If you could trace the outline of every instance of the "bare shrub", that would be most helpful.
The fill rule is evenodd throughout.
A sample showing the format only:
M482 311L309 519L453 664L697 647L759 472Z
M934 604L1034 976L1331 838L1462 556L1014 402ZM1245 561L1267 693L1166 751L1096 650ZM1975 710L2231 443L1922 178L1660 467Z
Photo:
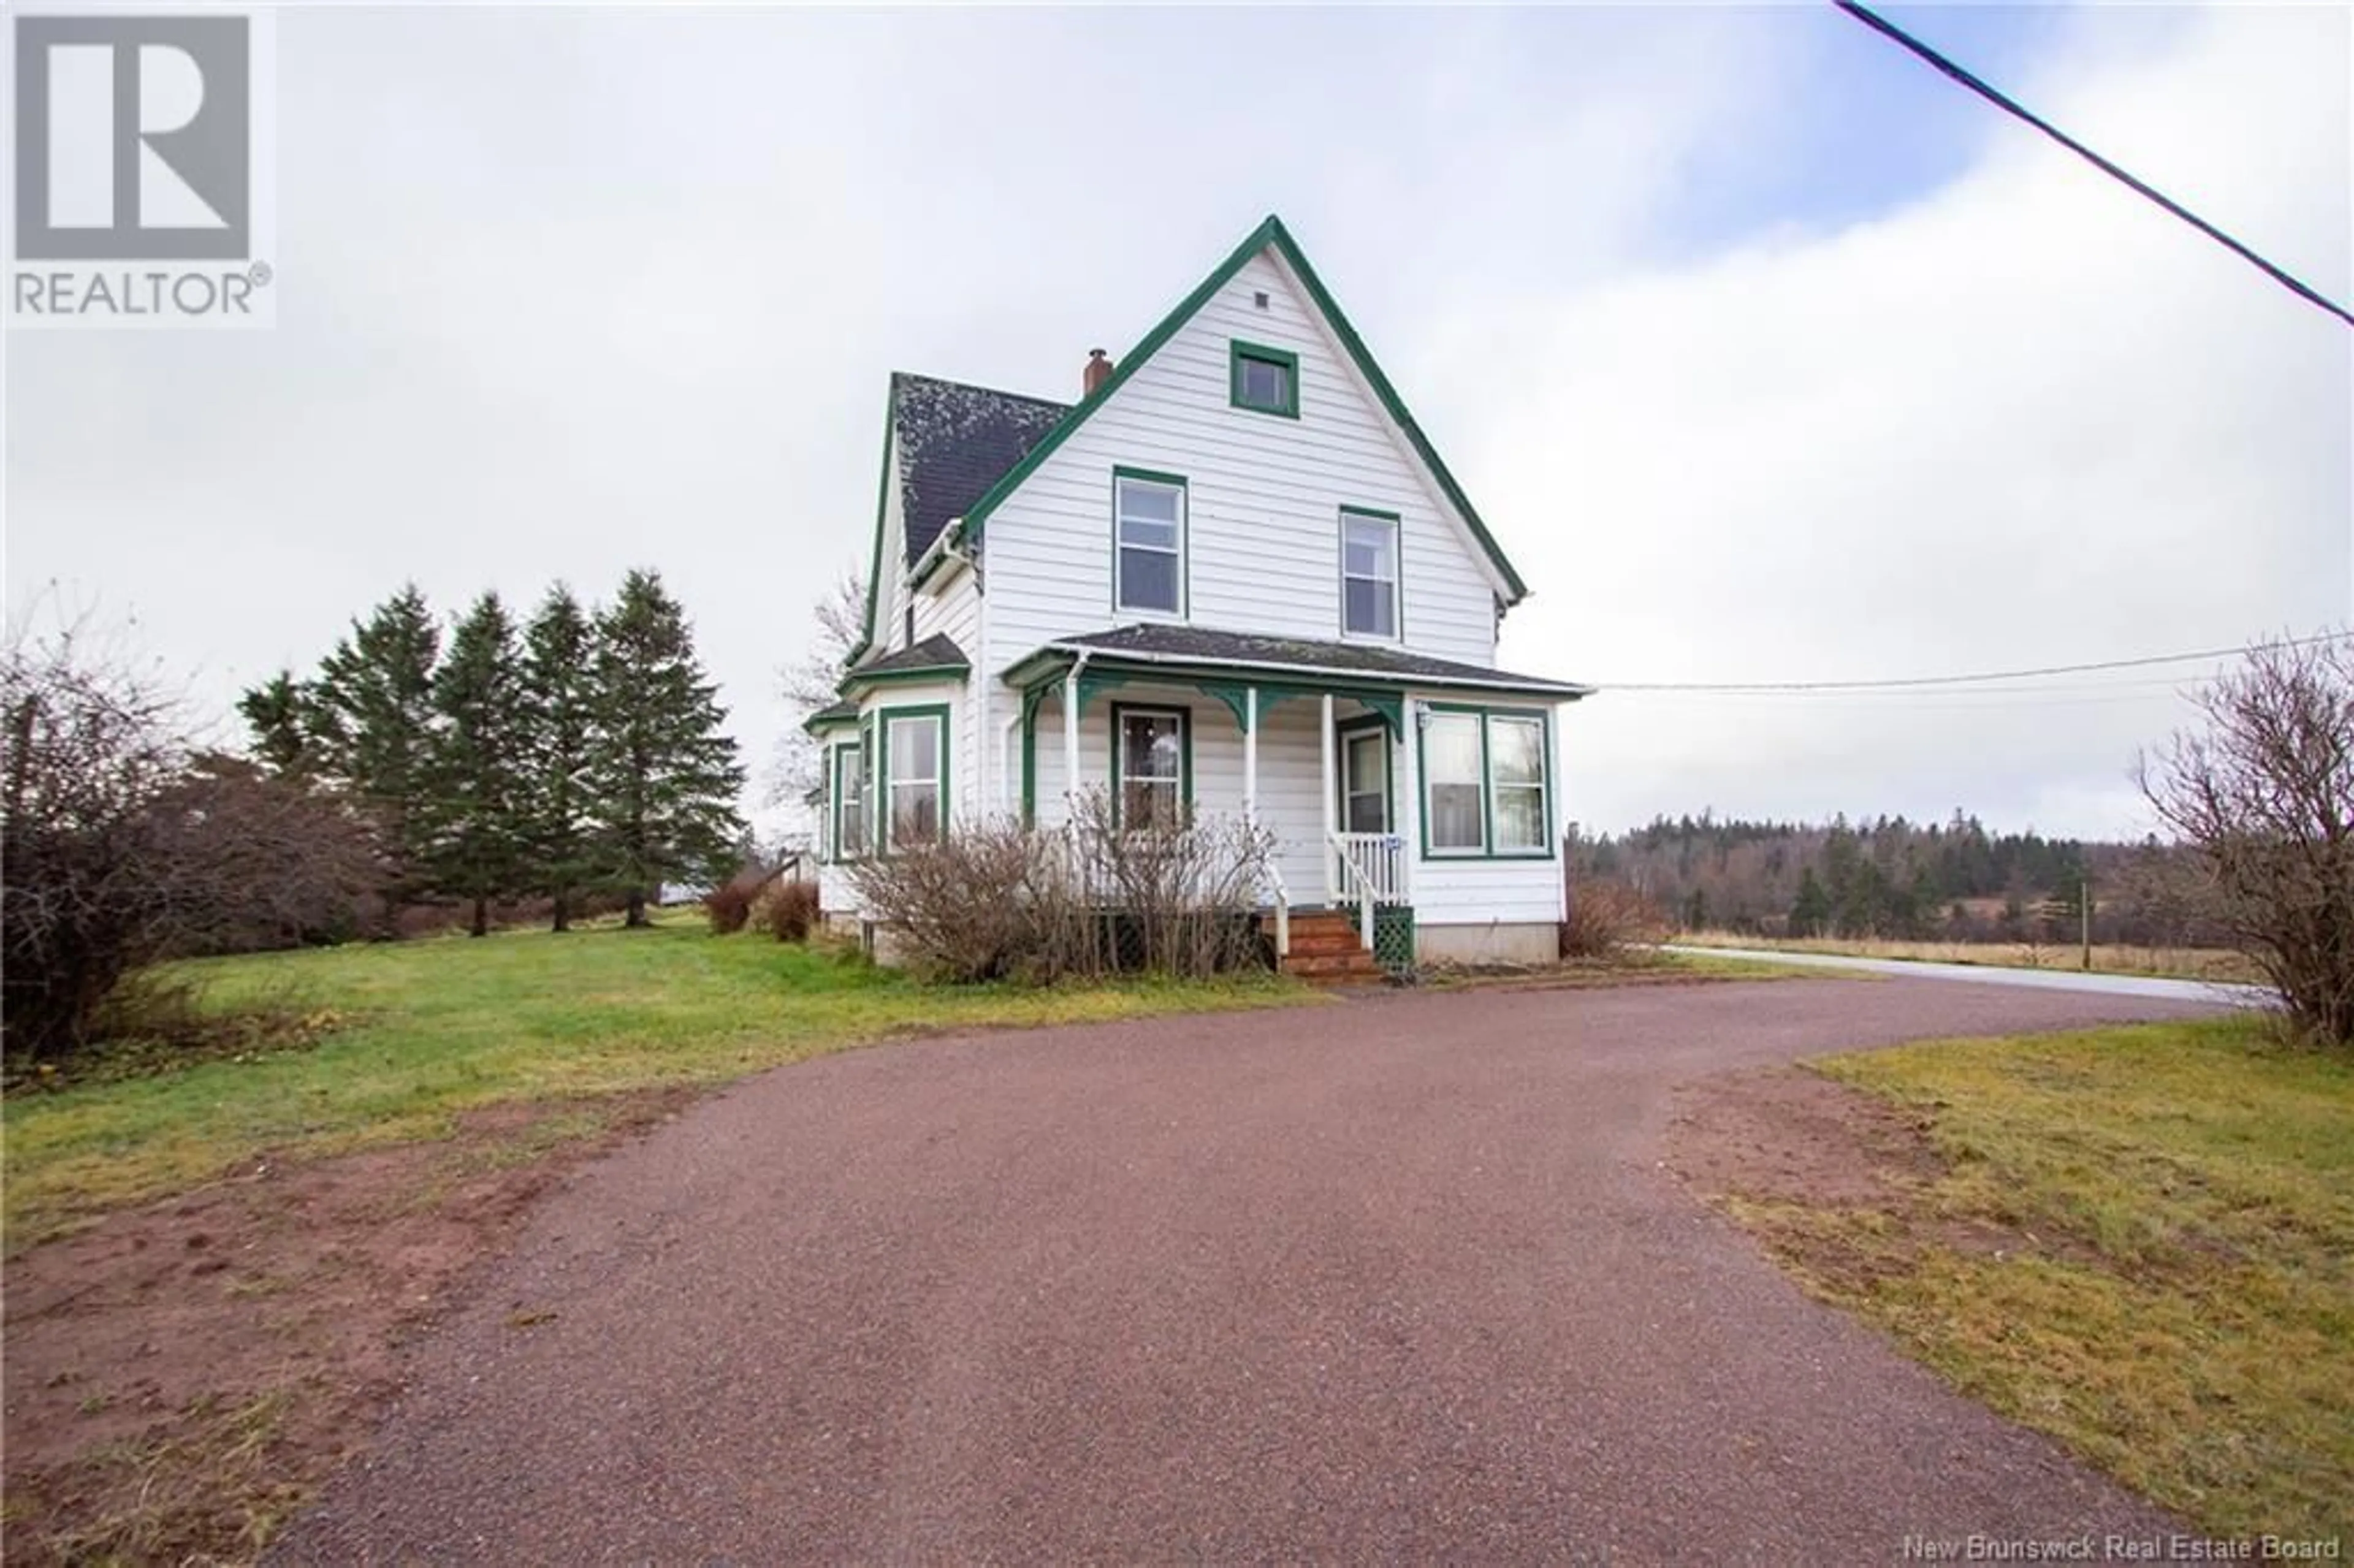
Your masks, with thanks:
M1264 962L1254 920L1271 840L1264 832L1235 821L1118 828L1107 800L1098 792L1080 799L1072 824L1061 831L1036 831L1002 823L966 829L933 844L907 846L860 863L854 874L863 900L878 922L890 928L910 965L932 978L962 981L1006 979L1035 983L1129 970L1193 980Z
M193 758L186 770L161 793L153 814L156 866L162 874L160 952L176 957L268 950L349 939L361 930L361 901L384 874L373 826L338 798L293 779L270 776L245 759L207 752Z
M820 889L815 882L780 879L771 884L755 911L761 925L778 940L796 944L807 942L820 917Z
M714 890L702 899L714 935L726 936L741 932L749 922L754 902L752 892L735 883L730 883Z
M1051 981L1083 965L1078 905L1060 839L1005 823L967 829L931 843L907 845L858 863L852 874L864 902L875 919L892 930L909 967L932 979L961 983L1010 979Z
M1605 877L1580 880L1569 889L1566 916L1560 927L1560 949L1562 958L1589 959L1613 958L1630 943L1655 940L1665 931L1666 921L1650 901L1625 883Z
M2285 641L2252 647L2239 669L2216 679L2195 697L2206 721L2200 729L2179 731L2155 758L2143 756L2136 770L2142 791L2168 828L2193 849L2202 873L2205 912L2263 971L2297 1025L2323 1042L2354 1044L2354 641L2342 637L2297 644Z
M365 824L336 802L230 758L190 755L176 701L141 666L78 623L42 640L14 635L0 656L0 789L5 791L0 845L6 878L5 911L0 911L0 994L8 1053L40 1059L58 1057L101 1035L109 996L139 967L168 956L333 938L350 927L359 893L376 873L374 840Z
M1099 950L1091 956L1105 968L1142 971L1193 980L1259 964L1263 956L1251 918L1260 901L1274 839L1268 832L1239 818L1193 819L1125 828L1115 821L1110 798L1100 790L1077 797L1068 834L1087 902L1095 915L1084 934Z

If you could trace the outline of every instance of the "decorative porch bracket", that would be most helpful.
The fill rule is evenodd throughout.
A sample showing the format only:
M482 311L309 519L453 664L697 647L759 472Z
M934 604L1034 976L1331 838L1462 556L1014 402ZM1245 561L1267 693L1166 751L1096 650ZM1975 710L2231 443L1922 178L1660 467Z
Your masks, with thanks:
M1325 684L1290 681L1262 681L1154 667L1103 668L1092 665L1078 675L1076 705L1081 715L1095 697L1119 687L1141 682L1187 686L1221 703L1234 715L1238 729L1248 735L1254 727L1250 693L1256 689L1258 718L1278 702L1291 698L1320 699L1329 695L1356 701L1380 717L1395 741L1406 739L1405 694L1346 683ZM1066 664L1021 688L1022 808L1023 823L1034 826L1036 779L1036 713L1046 699L1060 693L1069 672Z

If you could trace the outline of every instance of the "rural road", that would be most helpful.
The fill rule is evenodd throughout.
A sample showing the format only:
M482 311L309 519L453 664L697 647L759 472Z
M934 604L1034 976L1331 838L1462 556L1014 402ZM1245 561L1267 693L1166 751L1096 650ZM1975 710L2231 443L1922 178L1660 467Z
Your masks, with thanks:
M2253 984L1981 964L1881 959L1839 954L1822 954L1765 948L1663 944L1659 950L1684 956L1755 959L1783 965L1864 971L1893 976L2241 1007L2276 1006L2276 993Z
M2168 1530L2168 1519L1946 1387L1850 1319L1813 1303L1659 1167L1672 1086L1694 1076L1882 1041L2183 1015L2180 1002L1941 983L1784 981L1617 990L1383 995L1328 1007L946 1038L836 1055L749 1080L580 1175L414 1353L411 1385L374 1441L271 1553L282 1563L1516 1562L1817 1563L1899 1561L1907 1539Z

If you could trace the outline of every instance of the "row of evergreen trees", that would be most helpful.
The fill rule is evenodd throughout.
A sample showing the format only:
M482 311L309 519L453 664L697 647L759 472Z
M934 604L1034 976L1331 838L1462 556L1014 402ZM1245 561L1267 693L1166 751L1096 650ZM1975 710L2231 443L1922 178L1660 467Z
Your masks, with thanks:
M1943 824L1887 816L1817 824L1695 817L1664 818L1618 836L1572 839L1573 874L1625 882L1682 926L1794 935L2021 939L2034 933L2039 904L2076 899L2088 881L2097 888L2095 927L2123 940L2165 940L2182 923L2168 900L2169 856L2157 846L2087 842L2024 832L1990 832L1977 817L1957 810Z
M560 582L520 626L495 591L479 597L447 635L419 589L409 584L355 624L306 680L284 671L239 700L258 758L277 775L342 794L370 817L382 849L387 909L433 897L471 904L472 931L484 932L492 902L536 895L551 899L557 931L591 893L621 896L634 926L664 881L726 875L744 834L736 802L745 777L684 612L652 570L631 570L609 606L585 606Z

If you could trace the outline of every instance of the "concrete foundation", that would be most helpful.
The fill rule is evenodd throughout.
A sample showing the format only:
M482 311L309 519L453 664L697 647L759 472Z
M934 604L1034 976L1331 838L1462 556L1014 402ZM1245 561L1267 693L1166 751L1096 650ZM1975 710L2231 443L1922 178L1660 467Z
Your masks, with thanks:
M1416 926L1416 955L1419 962L1551 964L1559 959L1559 926L1551 922L1497 922Z

